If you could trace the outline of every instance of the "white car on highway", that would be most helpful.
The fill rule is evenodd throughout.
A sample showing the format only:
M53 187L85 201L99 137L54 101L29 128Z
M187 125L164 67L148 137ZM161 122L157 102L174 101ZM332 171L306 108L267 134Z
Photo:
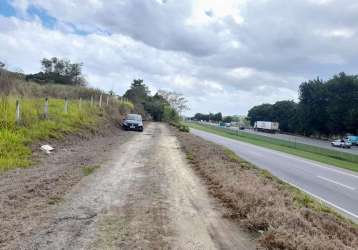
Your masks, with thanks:
M339 140L332 141L331 144L334 147L349 148L351 148L352 144L350 141L341 139L337 139Z

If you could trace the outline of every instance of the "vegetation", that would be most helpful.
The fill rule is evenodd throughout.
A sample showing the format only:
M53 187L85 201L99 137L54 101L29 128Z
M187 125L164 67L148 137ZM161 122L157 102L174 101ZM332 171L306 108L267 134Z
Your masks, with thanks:
M170 122L168 121L179 122L180 114L187 108L186 104L187 102L184 97L180 94L173 92L169 92L160 90L152 97L148 88L143 82L143 80L139 79L133 81L129 90L125 93L124 97L130 100L135 106L136 112L141 113L145 117L149 116L155 121L163 121Z
M264 104L256 106L249 110L248 117L253 125L255 121L261 120L266 121L276 121L280 123L280 129L285 132L290 132L308 135L328 136L333 135L344 135L347 133L358 134L358 107L357 103L358 97L358 76L354 75L348 75L341 73L326 81L318 79L302 83L299 88L299 102L287 101L281 101L274 104Z
M95 165L91 166L93 165L89 166L84 166L82 169L84 175L87 176L91 175L93 173L95 173L93 172L101 166Z
M210 193L224 204L228 209L227 216L238 221L249 230L260 233L259 243L263 249L354 249L358 242L358 229L357 225L339 216L331 209L295 188L288 185L274 177L268 172L259 169L241 159L228 149L185 133L179 133L178 137L193 167L209 187Z
M358 171L358 156L351 154L322 148L308 145L274 138L270 138L241 131L239 132L224 128L214 127L209 125L205 125L196 123L187 123L187 125L194 128L199 129L233 139L242 141L256 145L272 149L283 152L324 163L335 166L347 169L354 171Z
M26 75L26 79L27 81L31 80L40 83L51 83L69 85L79 85L84 86L86 82L85 78L82 74L82 69L83 63L71 63L70 60L62 59L56 57L50 58L52 59L43 58L41 62L43 70L39 73L35 74Z
M16 167L28 167L31 163L31 150L29 146L34 140L56 138L60 138L67 134L76 132L84 128L93 129L101 117L100 111L98 107L91 107L88 102L84 103L80 107L78 101L70 101L67 114L64 111L64 100L58 99L50 99L49 104L49 114L46 120L44 116L44 99L28 98L20 100L21 106L21 119L18 124L15 119L16 101L13 97L2 96L0 104L0 171L4 171Z

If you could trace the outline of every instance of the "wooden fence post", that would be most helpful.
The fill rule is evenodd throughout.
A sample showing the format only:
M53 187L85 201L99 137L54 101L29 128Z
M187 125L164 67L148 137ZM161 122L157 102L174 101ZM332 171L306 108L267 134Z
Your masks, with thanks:
M20 108L20 103L18 98L16 101L16 123L19 124L21 119L21 115L20 111L21 113Z
M49 102L48 97L45 98L44 111L44 118L47 119L48 117L48 108Z
M82 104L82 98L79 98L79 110L81 110Z
M67 97L65 97L64 106L64 113L67 114L68 112L68 101Z
M109 96L107 95L106 105L108 106L109 104Z
M102 95L101 93L99 100L99 107L102 107Z

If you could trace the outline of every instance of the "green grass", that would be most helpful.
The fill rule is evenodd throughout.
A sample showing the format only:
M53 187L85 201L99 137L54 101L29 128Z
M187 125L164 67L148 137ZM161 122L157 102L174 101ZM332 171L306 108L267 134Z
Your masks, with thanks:
M209 125L205 125L196 123L185 123L190 127L198 129L233 139L238 140L260 146L271 149L302 157L308 159L331 165L347 169L358 172L358 155L351 154L334 150L326 149L309 145L298 143L291 142L284 140L278 139L257 135L256 135L241 131L238 133L235 131L225 128L214 127Z
M83 101L80 109L78 101L69 101L68 111L67 115L64 111L64 100L56 99L50 99L49 104L49 114L48 119L44 119L43 113L44 107L44 99L32 99L26 98L21 100L21 119L20 123L16 124L15 119L16 99L11 97L0 97L0 172L6 171L14 168L31 166L31 151L30 147L31 143L37 140L45 140L53 138L59 139L68 134L75 133L85 128L92 129L95 127L102 115L98 107L91 107L89 103Z
M93 166L86 166L82 168L83 174L86 176L91 175L94 171L100 167L101 166L95 165Z

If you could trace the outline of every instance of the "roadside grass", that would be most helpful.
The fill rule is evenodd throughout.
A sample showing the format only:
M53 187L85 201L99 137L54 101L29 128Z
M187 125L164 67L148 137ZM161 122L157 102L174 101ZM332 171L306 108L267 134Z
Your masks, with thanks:
M261 169L250 163L242 159L234 152L228 148L224 148L224 153L227 158L231 161L239 163L242 168L249 170L253 170L257 172L261 176L264 178L274 182L291 193L292 192L295 205L300 208L304 207L306 208L310 208L318 212L330 213L347 222L358 228L358 224L351 223L353 221L348 220L340 214L322 202L313 198L307 194L297 188L292 186L276 177L268 171L264 169Z
M326 205L273 176L267 171L258 168L242 159L229 149L189 134L177 132L177 137L193 168L203 180L208 187L209 192L222 203L228 210L225 216L236 221L242 226L258 235L258 249L338 249L354 249L358 242L358 225L343 217Z
M215 134L226 137L232 139L238 140L259 146L279 151L298 156L304 158L339 167L358 172L358 155L355 155L343 152L336 151L313 146L300 143L296 143L274 138L265 137L265 136L256 135L241 131L237 132L229 129L194 123L185 123L190 127Z
M95 165L93 166L84 166L82 169L84 175L87 176L91 175L93 173L95 173L93 172L101 166Z
M15 115L16 103L16 99L12 97L6 97L2 96L0 102L0 172L6 171L15 168L23 168L31 165L31 151L30 147L31 143L37 140L44 140L54 138L59 139L64 137L65 135L74 133L84 129L95 129L97 122L101 119L102 115L99 108L94 106L91 108L89 103L83 101L80 109L78 101L69 101L68 109L68 113L64 113L64 100L56 99L50 99L49 104L49 114L47 119L44 119L43 111L44 109L44 99L26 98L20 100L21 106L21 120L19 124L16 124Z

